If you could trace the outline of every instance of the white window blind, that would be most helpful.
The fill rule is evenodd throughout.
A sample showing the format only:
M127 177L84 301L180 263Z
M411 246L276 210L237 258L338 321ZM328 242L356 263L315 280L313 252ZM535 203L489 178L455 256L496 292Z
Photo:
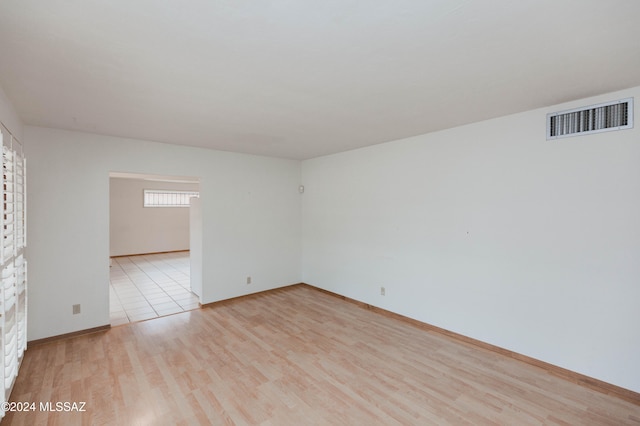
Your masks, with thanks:
M3 231L4 231L2 247L2 261L13 258L15 254L14 211L14 199L15 195L14 180L14 169L13 152L7 147L3 145L3 193L4 197L3 214Z
M19 366L26 348L27 294L27 262L24 256L26 241L26 161L22 154L22 147L4 126L0 126L0 143L2 159L2 180L0 184L2 192L2 212L0 212L0 327L0 358L2 362L0 377L2 384L3 402L7 402L18 372Z
M190 198L195 197L199 197L199 192L195 191L160 190L148 190L144 189L144 207L189 207L190 203Z

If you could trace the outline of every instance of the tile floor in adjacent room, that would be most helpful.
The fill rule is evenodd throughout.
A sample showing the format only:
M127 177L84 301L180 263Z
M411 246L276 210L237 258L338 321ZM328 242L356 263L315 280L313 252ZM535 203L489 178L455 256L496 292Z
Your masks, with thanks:
M190 291L190 260L188 251L120 257L112 258L112 265L110 269L110 313L111 325L115 326L195 309L199 307L198 297Z

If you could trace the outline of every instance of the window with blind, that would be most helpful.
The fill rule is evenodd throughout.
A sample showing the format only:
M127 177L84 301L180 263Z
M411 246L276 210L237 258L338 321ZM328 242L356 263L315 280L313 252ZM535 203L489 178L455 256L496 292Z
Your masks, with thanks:
M189 207L190 203L190 198L194 197L199 198L199 192L195 191L162 190L144 190L144 207Z
M2 161L2 206L0 230L0 261L1 265L0 276L1 281L0 290L0 358L2 362L0 377L3 385L3 402L8 401L26 346L27 296L27 262L25 258L26 234L26 161L22 154L22 146L3 125L1 125L0 142ZM4 410L0 415L4 416Z

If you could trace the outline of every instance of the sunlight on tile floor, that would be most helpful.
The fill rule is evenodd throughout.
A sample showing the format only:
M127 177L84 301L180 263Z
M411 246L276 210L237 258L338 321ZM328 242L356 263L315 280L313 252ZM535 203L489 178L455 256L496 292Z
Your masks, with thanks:
M111 325L115 326L195 309L199 307L198 297L190 291L190 266L189 251L179 252L121 257L112 258L112 265L110 269L110 315Z

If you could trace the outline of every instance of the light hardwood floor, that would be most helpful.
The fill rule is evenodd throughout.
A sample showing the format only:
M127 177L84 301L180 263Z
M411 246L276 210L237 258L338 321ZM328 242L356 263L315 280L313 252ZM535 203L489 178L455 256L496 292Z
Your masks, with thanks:
M527 424L602 425L640 424L640 406L582 387L546 373L543 369L417 328L396 319L375 313L305 286L296 286L203 309L118 327L112 330L29 347L10 400L32 402L86 402L86 413L9 412L2 425L172 425L177 424L300 425L394 425L464 424L519 425Z

